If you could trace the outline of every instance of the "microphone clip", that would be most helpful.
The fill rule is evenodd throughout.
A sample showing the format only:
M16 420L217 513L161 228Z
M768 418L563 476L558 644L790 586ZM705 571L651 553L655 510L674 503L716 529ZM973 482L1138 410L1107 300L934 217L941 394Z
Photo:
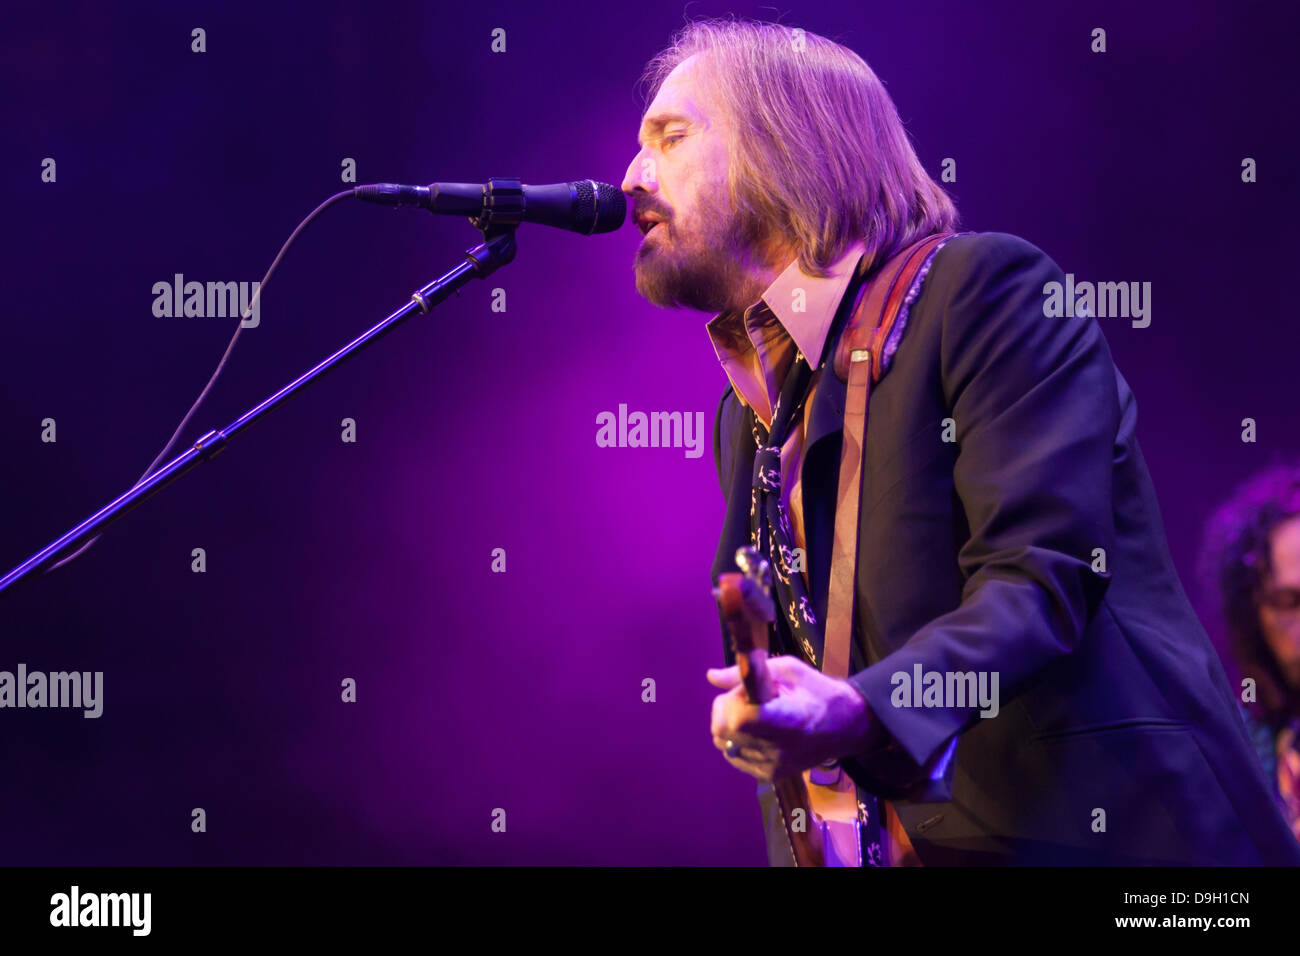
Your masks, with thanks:
M487 238L512 230L522 222L526 204L521 179L513 177L491 177L483 188L483 208L481 214L469 221Z

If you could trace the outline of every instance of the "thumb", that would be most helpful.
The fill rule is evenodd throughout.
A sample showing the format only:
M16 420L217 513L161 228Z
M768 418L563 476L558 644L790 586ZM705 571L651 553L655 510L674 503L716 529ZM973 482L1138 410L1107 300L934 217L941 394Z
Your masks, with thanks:
M730 689L738 685L741 681L738 665L726 668L711 668L706 671L706 677L711 684L722 689Z

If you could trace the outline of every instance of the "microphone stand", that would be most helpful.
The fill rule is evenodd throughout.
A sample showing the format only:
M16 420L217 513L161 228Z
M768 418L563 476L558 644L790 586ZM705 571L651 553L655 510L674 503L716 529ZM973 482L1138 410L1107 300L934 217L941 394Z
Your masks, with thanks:
M31 573L52 563L59 554L82 542L110 523L120 518L201 462L210 460L224 450L229 439L245 429L309 385L389 332L416 312L426 314L473 278L484 278L514 259L516 248L514 233L519 218L505 214L505 224L493 224L491 214L472 220L482 232L484 241L466 251L464 261L412 294L409 302L221 429L214 429L199 437L189 448L15 568L0 579L1 592Z

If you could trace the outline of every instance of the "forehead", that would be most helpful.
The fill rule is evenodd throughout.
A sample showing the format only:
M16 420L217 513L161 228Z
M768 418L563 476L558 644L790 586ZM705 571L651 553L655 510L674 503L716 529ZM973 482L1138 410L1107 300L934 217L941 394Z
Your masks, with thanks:
M638 139L643 142L672 122L707 124L711 112L702 88L702 71L698 69L699 53L684 60L668 74L644 114Z

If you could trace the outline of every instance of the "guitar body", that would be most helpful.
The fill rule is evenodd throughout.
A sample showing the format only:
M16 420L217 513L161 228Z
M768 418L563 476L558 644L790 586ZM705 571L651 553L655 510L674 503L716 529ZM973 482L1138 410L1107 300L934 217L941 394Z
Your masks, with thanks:
M802 776L809 798L812 819L819 832L824 866L858 867L862 865L861 852L861 836L858 817L858 800L856 786L837 764L830 768L815 768L805 771Z
M838 765L827 768L819 767L772 781L792 856L797 866L861 866L861 858L856 787ZM721 574L716 592L722 621L730 638L747 696L752 703L764 704L779 693L767 667L769 652L769 627L776 613L769 594L768 565L752 548L741 548L736 559L742 571Z

